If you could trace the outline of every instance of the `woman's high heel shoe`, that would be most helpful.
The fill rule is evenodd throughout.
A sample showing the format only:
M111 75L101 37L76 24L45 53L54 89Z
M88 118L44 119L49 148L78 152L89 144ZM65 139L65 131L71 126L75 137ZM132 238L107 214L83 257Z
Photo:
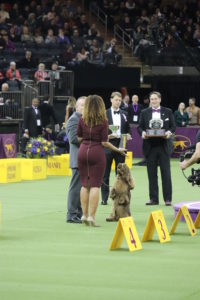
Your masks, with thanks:
M90 225L87 217L83 215L81 218L82 223L88 226Z
M88 217L87 222L88 220L89 225L93 227L99 227L101 226L97 225L93 217L89 216L91 217Z

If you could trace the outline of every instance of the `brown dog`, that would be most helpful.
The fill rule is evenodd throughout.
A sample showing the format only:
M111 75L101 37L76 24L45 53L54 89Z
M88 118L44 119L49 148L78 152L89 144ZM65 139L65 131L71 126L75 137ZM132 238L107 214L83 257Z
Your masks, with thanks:
M125 163L119 163L117 167L117 173L116 180L115 180L110 193L110 196L113 200L113 205L111 214L107 219L106 217L106 221L118 221L119 219L120 218L127 217L131 215L130 210L130 203L131 195L130 190L134 188L134 181L129 168L128 167Z

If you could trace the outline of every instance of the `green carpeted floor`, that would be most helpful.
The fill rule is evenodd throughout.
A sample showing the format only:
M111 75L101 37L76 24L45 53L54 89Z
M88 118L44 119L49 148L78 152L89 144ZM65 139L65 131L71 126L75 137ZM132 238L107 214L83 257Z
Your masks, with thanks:
M2 217L0 235L0 300L41 300L78 299L82 300L111 299L200 299L199 269L200 265L200 228L196 237L191 237L185 223L179 223L175 235L171 236L171 242L164 244L159 244L156 232L152 242L142 243L143 250L130 253L125 242L120 250L110 252L109 247L117 223L106 223L105 219L110 213L111 203L107 206L99 206L97 214L97 222L102 226L98 228L89 228L83 225L69 224L65 223L67 190L71 178L61 177L50 177L46 180L0 185L0 199L2 206ZM143 233L151 208L144 205L148 198L146 167L132 167L136 186L132 194L131 210L140 239ZM191 186L185 179L178 166L178 161L172 161L173 189L173 202L200 200L200 188ZM159 210L162 208L169 230L174 218L173 207L165 207L161 195Z

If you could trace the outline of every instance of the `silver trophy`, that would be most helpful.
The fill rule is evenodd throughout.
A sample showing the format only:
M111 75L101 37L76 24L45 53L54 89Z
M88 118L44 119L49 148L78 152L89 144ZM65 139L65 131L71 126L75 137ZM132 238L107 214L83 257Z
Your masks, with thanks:
M151 119L149 122L149 128L151 129L147 129L146 132L146 136L149 137L165 137L166 133L165 135L165 129L162 129L163 125L163 120L159 118L155 118L157 119Z
M120 138L120 135L117 134L117 132L119 128L119 126L117 125L109 125L109 130L111 130L113 136L117 137L115 138Z

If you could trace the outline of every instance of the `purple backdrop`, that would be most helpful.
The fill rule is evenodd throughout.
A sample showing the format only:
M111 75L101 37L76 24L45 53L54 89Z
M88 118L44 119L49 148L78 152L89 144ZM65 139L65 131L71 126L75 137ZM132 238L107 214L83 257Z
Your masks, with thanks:
M181 127L177 127L176 129L174 141L174 152L172 153L172 157L179 157L180 153L185 150L185 148L195 143L195 138L197 133L200 128L198 127L186 127L188 128ZM133 157L138 158L139 158L143 157L142 150L142 140L140 136L137 131L137 128L133 127L132 130L132 140L128 141L127 143L127 147L128 151L132 151L133 153Z
M0 158L12 158L16 157L16 134L0 134Z

